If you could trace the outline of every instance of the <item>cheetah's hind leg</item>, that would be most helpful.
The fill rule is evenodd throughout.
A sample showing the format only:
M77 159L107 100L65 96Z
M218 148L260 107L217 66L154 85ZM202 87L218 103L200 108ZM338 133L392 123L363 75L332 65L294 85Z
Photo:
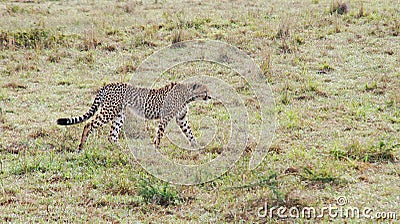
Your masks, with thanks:
M110 118L109 116L104 116L102 112L104 111L101 111L100 113L96 115L95 119L90 122L91 123L86 124L82 133L81 141L79 146L78 149L80 151L82 150L84 145L87 140L88 136L92 133L94 129L96 129L109 122Z
M157 134L154 140L154 146L157 148L159 148L160 141L164 135L164 133L165 129L172 117L172 116L161 117L158 127Z
M123 125L125 118L125 114L123 110L113 119L110 133L108 140L112 143L118 143L118 141L121 129Z

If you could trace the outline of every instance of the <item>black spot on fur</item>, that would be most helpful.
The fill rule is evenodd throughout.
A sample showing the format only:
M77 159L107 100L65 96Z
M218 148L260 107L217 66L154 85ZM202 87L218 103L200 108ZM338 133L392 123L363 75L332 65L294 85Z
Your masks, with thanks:
M194 83L192 87L192 91L193 90L197 89L200 85L196 83Z

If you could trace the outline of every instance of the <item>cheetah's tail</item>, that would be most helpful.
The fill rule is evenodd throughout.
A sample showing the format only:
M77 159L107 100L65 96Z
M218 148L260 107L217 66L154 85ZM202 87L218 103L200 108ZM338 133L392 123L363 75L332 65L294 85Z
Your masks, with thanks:
M94 115L97 110L98 110L99 106L101 106L103 99L104 92L104 88L102 88L99 92L94 101L91 107L84 115L70 118L61 118L57 119L57 124L60 125L72 125L76 124L81 123L87 120Z

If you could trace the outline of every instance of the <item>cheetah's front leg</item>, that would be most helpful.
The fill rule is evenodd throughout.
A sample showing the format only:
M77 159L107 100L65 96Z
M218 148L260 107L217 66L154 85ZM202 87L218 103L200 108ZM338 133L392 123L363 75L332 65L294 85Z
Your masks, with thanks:
M176 122L178 126L179 126L181 130L185 135L189 141L192 148L193 147L197 147L198 145L198 144L192 133L191 128L187 120L187 114L188 110L187 107L179 113L176 117Z

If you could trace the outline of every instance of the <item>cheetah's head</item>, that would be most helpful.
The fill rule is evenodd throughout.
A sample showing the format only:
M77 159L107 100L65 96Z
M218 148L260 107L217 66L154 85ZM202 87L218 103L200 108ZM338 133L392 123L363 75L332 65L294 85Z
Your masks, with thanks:
M211 97L209 94L210 93L208 88L206 85L198 83L188 83L188 89L190 93L189 99L189 103L190 102L198 100L202 100L206 101L212 98Z

